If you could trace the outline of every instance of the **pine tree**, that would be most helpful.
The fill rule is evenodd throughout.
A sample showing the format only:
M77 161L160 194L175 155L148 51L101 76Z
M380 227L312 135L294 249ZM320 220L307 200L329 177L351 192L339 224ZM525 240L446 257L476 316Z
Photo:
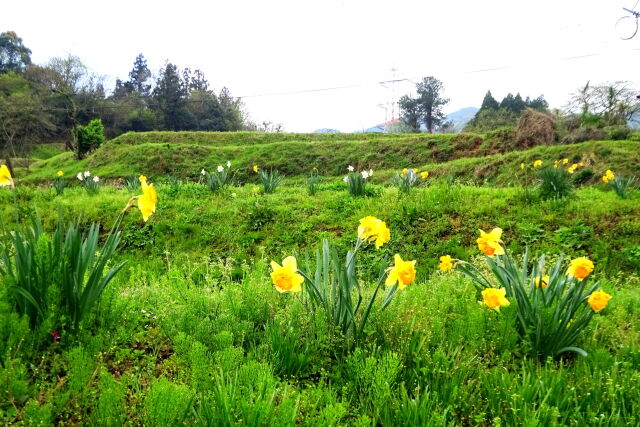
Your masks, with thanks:
M497 101L492 95L490 91L488 91L485 96L482 102L481 108L479 109L483 110L487 110L490 109L497 110L500 106L500 105Z

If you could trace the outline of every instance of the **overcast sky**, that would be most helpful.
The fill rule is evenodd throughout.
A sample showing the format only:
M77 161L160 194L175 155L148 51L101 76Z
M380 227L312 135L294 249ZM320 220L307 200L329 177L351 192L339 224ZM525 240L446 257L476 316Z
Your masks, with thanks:
M125 80L137 54L142 52L154 74L168 60L181 67L200 68L216 90L226 85L235 96L242 96L252 120L282 122L286 131L301 132L332 127L346 132L363 129L384 121L392 114L384 108L393 98L393 84L380 85L393 77L414 80L431 74L445 83L445 95L451 99L447 113L468 106L479 106L487 89L499 100L510 91L533 97L543 94L552 107L564 107L571 92L588 80L595 82L629 80L640 89L640 35L629 41L619 39L627 33L615 23L624 15L622 7L633 8L637 0L542 0L525 2L516 0L452 1L299 0L155 1L37 1L21 0L3 4L0 13L0 31L15 30L32 52L33 62L43 63L53 56L77 55L95 73L106 76L108 90L117 76ZM413 90L414 84L406 81L395 84L396 98Z

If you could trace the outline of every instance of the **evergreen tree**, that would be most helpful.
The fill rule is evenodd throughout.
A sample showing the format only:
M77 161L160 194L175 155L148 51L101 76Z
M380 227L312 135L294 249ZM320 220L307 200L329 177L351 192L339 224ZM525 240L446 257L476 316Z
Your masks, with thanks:
M175 65L167 63L165 67L161 70L153 92L153 96L160 120L165 130L171 130L175 131L188 129L192 121L189 113L186 107L187 91Z
M500 105L497 101L492 95L490 91L488 91L485 96L484 98L480 109L482 110L486 110L490 109L497 110L500 106Z
M141 52L136 58L132 69L129 75L129 80L125 84L125 88L130 92L135 92L142 96L149 96L151 88L151 84L147 83L151 77L151 73L147 65L147 61Z

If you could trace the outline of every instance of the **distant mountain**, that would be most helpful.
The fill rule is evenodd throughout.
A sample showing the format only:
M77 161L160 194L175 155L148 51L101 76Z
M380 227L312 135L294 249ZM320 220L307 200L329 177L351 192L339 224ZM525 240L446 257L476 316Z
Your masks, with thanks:
M340 131L336 129L326 128L320 128L322 129L317 129L312 132L314 133L341 133Z
M466 107L451 113L446 116L446 121L451 121L454 125L454 131L457 133L461 131L464 127L475 115L479 109L475 107Z

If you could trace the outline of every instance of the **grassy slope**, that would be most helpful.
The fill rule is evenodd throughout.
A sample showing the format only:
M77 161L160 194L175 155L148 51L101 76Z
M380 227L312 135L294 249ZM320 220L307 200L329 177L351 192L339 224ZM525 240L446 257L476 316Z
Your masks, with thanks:
M125 221L125 250L133 254L144 254L154 259L163 258L165 252L228 259L235 265L250 261L262 253L277 256L314 246L323 237L338 238L344 247L352 238L354 224L365 215L374 215L386 220L398 239L383 250L390 255L399 251L419 260L425 273L435 266L438 256L447 253L465 258L476 253L474 242L478 228L489 229L497 225L505 229L505 239L518 251L526 241L532 249L591 256L607 271L640 269L640 261L632 250L640 251L640 226L635 218L640 218L640 204L637 196L631 200L621 200L604 185L581 189L572 197L562 202L540 201L535 196L517 188L472 187L435 182L428 188L415 190L411 195L400 198L395 188L372 187L377 196L357 200L350 197L339 180L326 178L318 195L309 197L304 187L283 186L273 195L253 196L251 186L229 188L219 194L213 194L204 186L192 183L177 186L159 185L159 210L148 225L142 228L137 213ZM89 196L79 187L67 189L63 196L56 197L53 189L20 188L17 197L24 207L38 208L41 216L51 223L55 222L57 206L62 206L68 218L80 216L84 222L96 221L108 225L131 195L127 190L103 189L98 196ZM2 191L0 201L5 207L4 218L11 219L12 200L7 192Z
M588 172L583 172L582 181L597 181L602 171L611 168L620 173L631 173L640 169L640 141L606 141L557 146L544 146L501 154L487 141L476 135L456 135L316 134L205 133L193 132L170 133L165 132L152 132L143 134L126 134L107 143L95 153L82 161L75 161L71 153L65 153L34 163L24 180L50 180L60 168L71 180L78 171L87 170L106 178L116 178L144 173L149 176L169 175L196 178L201 168L212 170L218 165L231 160L240 180L251 179L249 168L254 164L277 169L290 177L304 175L313 167L317 167L322 175L337 176L343 174L348 164L377 171L374 181L381 182L389 178L394 170L410 167L426 168L436 175L495 181L502 184L511 181L521 162L530 163L539 158L549 162L566 157L573 161L586 161L591 167Z
M29 333L27 326L8 317L0 297L0 322L15 344L24 338L19 353L13 353L10 370L0 368L0 377L8 387L1 390L22 412L0 403L0 421L22 420L25 424L176 425L183 415L188 424L207 420L214 425L241 423L251 425L364 425L507 424L637 424L640 410L640 328L638 259L640 204L591 187L578 190L575 197L559 204L528 199L518 190L440 184L399 200L394 189L376 188L380 196L357 200L328 183L316 197L308 197L302 187L282 187L273 195L255 197L248 186L213 195L199 185L160 186L158 211L145 226L134 209L124 221L124 256L130 263L107 291L93 321L75 342L62 330L61 344L51 344L50 329ZM477 252L474 243L478 227L503 226L508 247L519 250L523 241L531 242L533 249L594 257L597 276L614 299L578 342L590 357L546 363L523 357L514 332L515 313L510 306L498 314L478 306L476 292L460 274L435 272L436 256L445 253L466 257ZM329 336L319 320L314 322L296 297L276 292L270 282L268 263L318 241L322 236L333 236L343 249L353 242L358 218L371 213L389 222L392 240L380 250L367 248L358 260L364 269L380 256L399 252L407 259L418 259L418 280L397 296L387 311L373 310L371 336L360 350L342 351L340 338ZM100 221L108 227L131 194L108 187L93 197L76 187L57 198L52 189L17 188L18 211L24 216L36 208L47 224L54 222L58 205L68 217L81 216L83 222ZM4 223L14 217L12 193L0 191ZM365 285L372 275L364 273ZM636 246L636 252L621 251Z

